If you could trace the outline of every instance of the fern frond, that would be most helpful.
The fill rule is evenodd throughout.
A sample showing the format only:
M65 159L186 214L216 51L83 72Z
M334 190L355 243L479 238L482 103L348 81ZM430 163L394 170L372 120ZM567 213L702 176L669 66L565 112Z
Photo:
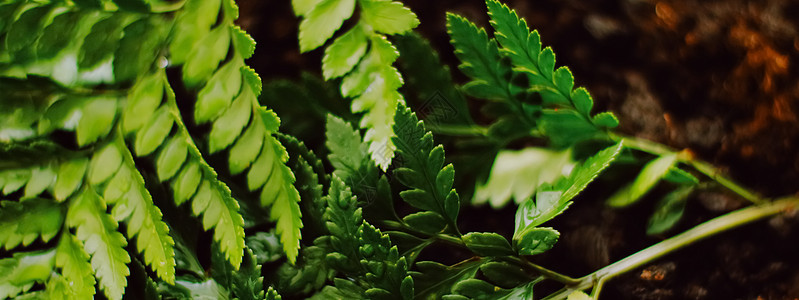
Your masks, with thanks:
M327 208L325 212L326 227L330 233L331 244L333 248L334 252L327 255L326 259L329 265L342 272L358 274L360 270L358 266L358 230L363 221L362 214L362 210L357 204L357 200L352 194L349 187L339 178L334 174L331 179L331 183L329 191L326 197L327 203Z
M403 96L396 90L403 85L402 77L392 64L398 58L399 54L395 47L382 35L371 35L370 40L370 49L357 68L342 80L342 94L347 97L354 97L350 108L354 112L364 112L359 127L367 129L364 139L369 145L369 150L373 161L384 170L387 169L394 154L395 147L391 141L391 137L395 135L392 128L394 114L399 103L404 103Z
M266 292L265 299L268 300L282 300L282 298L280 294L273 288L270 286Z
M465 18L448 12L447 17L447 28L453 45L455 49L455 54L461 62L459 69L473 80L463 87L465 92L475 97L494 100L503 100L512 99L514 95L510 89L510 81L512 73L510 64L502 59L495 40L489 38L485 30L476 26Z
M294 137L286 134L277 134L280 143L285 146L289 156L287 163L296 178L294 185L299 192L301 201L300 203L302 215L307 216L303 220L303 228L305 232L311 231L311 236L305 236L306 240L324 232L323 216L325 209L325 201L323 198L323 191L329 184L329 175L326 174L322 162L313 151L307 148L305 144Z
M492 207L497 208L503 207L512 199L518 204L526 200L534 194L539 186L545 183L553 183L558 179L569 174L576 163L572 159L572 150L558 151L533 147L529 147L519 150L503 150L498 153L491 168L489 176L485 183L478 185L475 189L473 204L478 205L488 202Z
M248 300L259 300L265 298L263 279L261 275L261 265L257 263L251 249L245 248L242 264L239 269L235 270L223 256L215 249L211 254L211 264L212 262L211 275L215 281L229 290L233 299Z
M368 168L370 164L368 155L367 144L362 143L362 138L360 133L349 124L343 120L330 114L328 114L326 124L326 140L325 144L330 152L328 159L334 168L333 174L334 174L344 181L353 181L355 184L361 180L354 180L361 177L363 172L362 168Z
M121 233L117 232L118 223L106 212L106 205L103 199L90 187L83 189L79 194L70 199L66 220L68 226L76 229L76 237L83 242L84 248L91 256L91 265L102 289L109 299L121 299L127 283L126 277L130 274L127 264L131 259L123 247L127 246L127 242Z
M194 144L185 126L179 117L179 113L172 91L168 90L169 97L167 101L171 112L179 129L173 139L181 139L188 149L187 159L177 177L172 177L173 190L175 194L175 199L178 205L185 199L192 197L192 211L197 216L203 215L202 221L205 231L214 228L214 240L220 244L220 248L226 255L231 264L237 268L240 265L244 247L244 240L243 219L238 211L239 207L238 202L232 196L230 190L223 182L219 180L216 171L206 163L198 148Z
M31 252L20 252L14 253L12 257L0 259L0 299L13 298L18 295L31 289L36 282L43 283L49 278L54 267L56 252L54 249Z
M388 297L386 298L408 300L414 298L414 282L412 278L408 273L409 266L406 257L399 255L397 246L392 245L389 236L373 226L367 222L363 222L359 229L359 240L360 244L359 251L361 255L361 265L368 271L365 275L366 281L370 283L371 288L367 289L365 293L370 299Z
M350 189L341 179L334 174L331 179L331 186L327 198L328 207L325 214L326 222L330 235L316 240L320 241L329 237L330 253L327 254L326 260L328 265L352 278L356 278L370 288L364 290L344 283L339 280L334 281L335 287L327 287L320 296L335 297L331 295L363 295L370 299L382 297L387 297L393 299L411 299L413 295L413 280L408 274L408 264L405 257L400 257L397 247L392 245L389 237L362 219L362 209L358 206L356 197L352 196Z
M593 101L591 96L585 88L574 88L574 79L570 70L566 67L561 67L555 70L555 54L549 46L541 50L542 45L537 31L531 32L525 20L521 19L513 10L496 0L486 0L492 26L496 29L496 36L502 46L503 53L509 56L517 70L530 75L531 90L537 91L541 95L544 105L569 108L572 110L544 110L541 122L541 129L552 141L557 146L568 146L580 140L591 138L599 134L598 131L616 127L619 123L611 113L604 113L591 116Z
M452 188L454 177L454 168L452 164L444 165L444 150L442 145L434 146L432 133L426 130L424 125L409 108L400 105L395 118L394 130L397 134L393 141L397 146L397 152L401 159L399 167L394 171L401 183L411 189L400 193L401 197L410 205L423 210L433 212L446 222L442 223L450 226L449 230L458 231L456 222L460 206L460 200L456 191ZM435 216L423 217L432 221Z
M232 58L214 73L187 79L187 72L196 73L201 72L184 68L184 81L188 81L189 86L200 86L206 76L211 78L200 89L194 115L198 124L212 122L208 147L211 154L229 148L229 172L234 175L241 173L248 169L248 186L251 191L261 189L260 199L263 206L271 207L270 220L277 222L277 231L281 236L282 243L289 260L293 262L296 258L299 246L301 222L299 204L299 194L293 185L295 178L286 164L288 157L285 150L273 135L278 130L279 120L275 114L259 106L257 98L261 91L261 81L257 74L244 64L244 60L253 54L255 42L248 34L232 24L237 15L237 7L228 1L224 1L222 9L226 17L219 26L211 31L225 31L224 36L214 38L219 40L212 48L218 48L218 62L230 48L233 52ZM201 15L216 6L193 6L186 15ZM197 58L197 54L192 54L188 63L195 61L209 66L208 62ZM199 177L186 173L180 173L179 179L191 180ZM182 146L175 146L178 150L175 155L183 153ZM190 180L185 186L196 186ZM174 174L171 168L165 175ZM178 22L194 22L187 19Z
M95 293L95 286L94 272L89 261L89 256L86 252L83 244L72 234L64 232L61 237L56 249L55 266L61 268L61 273L64 281L70 284L63 284L63 290L60 296L66 299L89 299L93 297ZM48 290L51 290L51 284L48 284Z
M306 52L322 46L344 22L347 19L353 14L356 0L322 0L306 13L300 25L299 39L301 52Z
M174 283L175 274L174 243L160 209L154 205L152 197L146 188L143 179L135 167L132 156L120 136L107 146L113 147L120 157L122 171L117 171L113 179L114 185L109 184L104 193L106 203L113 203L112 215L118 221L124 221L127 225L126 237L130 240L136 239L136 245L139 253L143 253L144 263L150 266L161 279L171 284Z
M388 168L395 148L391 141L393 118L397 104L404 102L402 95L396 91L403 83L401 75L392 65L399 55L396 49L386 38L385 34L397 34L406 32L417 26L419 22L415 14L398 2L388 1L363 0L357 2L361 9L359 22L325 49L325 55L323 59L323 74L327 80L344 76L341 86L342 96L353 98L351 110L356 113L364 113L359 127L367 129L366 138L373 161L384 170ZM301 51L306 52L322 46L354 11L356 0L325 0L321 1L294 1L295 14L303 17L299 35Z
M10 250L20 245L27 246L37 239L47 242L55 236L59 231L64 220L64 210L62 206L50 200L41 198L32 198L20 202L14 201L0 201L0 243L6 250Z

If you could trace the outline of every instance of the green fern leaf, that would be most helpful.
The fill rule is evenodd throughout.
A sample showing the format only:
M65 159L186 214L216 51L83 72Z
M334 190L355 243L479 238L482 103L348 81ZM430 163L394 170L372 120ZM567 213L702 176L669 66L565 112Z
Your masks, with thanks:
M614 128L617 124L604 120L600 122L594 121L591 115L593 101L589 93L583 88L574 89L574 78L568 67L561 67L555 70L555 56L553 51L549 46L541 50L540 35L535 31L531 32L526 22L518 16L516 12L496 0L486 0L492 25L496 30L496 35L504 53L510 57L516 69L530 74L533 87L542 97L544 104L569 107L578 113L573 117L560 111L545 110L543 116L545 124L543 129L557 146L568 146L581 139L591 138L593 133L596 129ZM553 125L563 123L570 124L565 126ZM582 135L582 137L572 137L576 135ZM554 120L546 120L554 117Z
M491 20L491 25L496 29L496 38L503 47L503 49L511 59L512 63L516 66L524 68L529 71L538 73L538 58L541 51L541 46L540 37L537 31L531 32L525 20L520 18L517 14L506 5L494 0L488 0L486 2Z
M391 128L396 105L405 101L397 91L402 84L402 77L392 65L398 56L396 49L386 38L377 32L392 34L406 32L419 24L416 16L399 2L364 0L358 2L361 8L361 20L349 31L335 40L325 51L323 62L323 74L327 80L347 74L341 84L341 95L354 98L351 107L352 112L364 112L360 126L367 129L366 138L372 158L384 171L388 168L395 148L391 141L393 134ZM301 51L306 52L323 45L353 12L355 8L355 0L338 0L306 1L298 0L293 2L295 14L303 17L300 27L299 39Z
M89 261L89 256L84 249L84 245L73 235L65 232L62 235L58 244L55 260L55 266L61 268L61 273L65 281L70 283L64 285L64 293L60 296L66 299L89 299L93 297L95 293L95 286L94 272ZM50 284L48 284L48 291L50 288Z
M213 123L209 138L209 151L213 153L224 149L233 143L247 124L250 119L253 108L253 103L257 102L257 98L250 88L244 87L228 109Z
M109 179L113 175L117 173L117 171L121 165L123 160L122 154L116 144L112 143L108 143L94 153L89 165L88 178L88 182L93 185L97 185L102 183Z
M621 143L600 151L580 164L574 167L568 177L562 178L552 185L544 185L539 188L534 199L530 199L519 205L515 216L516 228L514 232L514 240L518 239L524 231L538 226L564 212L572 204L571 200L576 196L617 158L622 148Z
M405 257L399 255L397 246L392 245L389 236L366 222L363 222L359 229L359 238L360 246L359 251L362 257L360 263L367 271L365 275L366 280L370 283L371 288L367 289L365 293L369 298L384 297L407 300L413 299L414 293L414 285L412 277L408 273L409 266Z
M367 36L362 27L362 25L358 24L344 34L335 39L333 43L326 48L322 63L322 67L324 78L328 80L342 76L352 70L359 62L366 52L368 45L368 41Z
M32 198L21 202L11 201L4 201L0 202L0 243L6 250L10 250L20 245L27 246L37 239L47 242L55 236L61 227L64 220L63 211L63 207L49 200L38 198Z
M43 283L49 278L54 267L56 251L53 249L33 252L20 252L14 253L12 257L0 259L0 299L13 298L21 293L28 291L36 282Z
M53 193L56 200L62 202L75 192L76 192L81 185L87 168L88 162L87 158L75 158L61 163L57 172L56 181L53 188Z
M117 222L106 213L106 206L103 199L99 197L93 189L87 188L71 199L66 219L67 225L76 229L76 235L84 244L84 248L91 256L91 265L102 289L109 299L121 299L127 284L126 278L130 273L126 264L130 262L130 257L124 248L127 244L126 240L117 230Z
M203 36L199 45L208 45L201 47L195 47L188 57L190 57L183 66L183 79L187 86L192 87L198 86L213 74L212 73L217 69L219 63L227 56L230 45L230 27L225 25L221 25L211 30L207 35Z
M159 58L168 33L169 25L165 19L158 17L150 17L138 20L126 26L124 30L124 34L114 54L113 68L114 70L114 79L118 82L136 79L139 74L146 74L149 70L153 68Z
M326 225L330 235L332 245L334 252L327 255L326 260L331 267L340 271L351 274L359 274L358 252L359 245L358 234L359 226L363 223L362 213L362 209L358 207L357 200L352 194L349 187L339 178L334 174L331 179L331 183L329 191L326 197L328 207L325 213Z
M677 154L668 154L659 157L649 162L641 171L634 181L618 191L607 200L608 204L615 207L622 207L630 205L636 202L658 183L660 179L667 175L669 171L677 162Z
M83 44L78 55L78 67L83 70L94 69L107 62L110 63L112 57L124 33L124 27L128 24L130 19L119 15L103 14L104 18L93 25L85 40L94 42Z
M326 126L326 140L325 144L330 151L328 158L331 164L335 169L333 173L341 179L346 180L359 174L362 166L368 159L367 145L361 143L361 137L360 133L343 120L335 116L328 114Z
M237 268L241 263L244 247L244 222L239 210L239 204L232 196L229 188L219 179L215 170L205 162L201 153L194 143L181 119L173 91L167 85L167 102L164 108L168 108L178 130L173 139L178 139L187 147L188 153L186 160L178 174L171 179L175 202L179 205L188 199L192 199L191 209L195 216L202 216L203 229L207 230L214 228L214 240L219 243L221 251L225 253L231 264Z
M10 194L16 191L27 184L31 176L31 171L27 169L11 169L0 173L0 188L2 188L2 193L6 195Z
M51 164L43 166L39 167L32 170L30 179L26 185L23 198L32 198L37 196L43 192L47 189L51 187L56 180L56 174Z
M282 298L280 294L270 286L266 292L265 300L282 300Z
M451 41L455 49L455 55L461 60L460 70L474 80L463 87L465 92L478 98L498 100L508 99L512 97L509 89L511 72L510 64L502 60L495 39L489 39L485 30L477 27L465 18L448 12L447 17L447 26Z
M300 48L301 52L308 52L323 45L343 23L347 19L353 14L356 0L322 0L315 5L305 15L300 25L299 36Z
M214 74L200 91L195 106L195 123L202 124L207 122L216 120L227 108L233 99L239 92L241 88L241 77L240 73L241 63L236 61L231 61L226 63L218 70Z
M221 0L191 0L186 2L185 6L178 15L175 26L175 31L181 33L174 35L170 45L170 59L176 64L184 64L190 57L191 52L201 43L203 37L208 34L211 28L217 21L221 5Z
M444 165L444 153L443 146L439 145L434 147L432 133L428 132L423 124L409 108L400 105L396 114L394 129L398 136L393 139L397 147L397 152L402 160L402 165L394 171L402 184L412 189L401 192L400 196L411 205L417 208L436 212L444 218L452 228L449 229L457 232L456 221L460 206L460 201L457 192L452 188L454 177L454 170L452 164Z
M362 8L361 17L363 21L377 31L386 34L398 34L407 32L419 25L419 21L414 13L409 9L403 6L401 2L382 0L363 0L358 2Z
M240 267L236 272L232 267L217 250L212 251L211 258L212 267L211 270L211 275L217 283L223 286L231 292L232 299L247 300L259 300L265 298L263 279L261 275L261 265L257 263L250 249L245 248L244 258Z
M342 95L354 98L351 105L352 112L364 112L359 125L367 129L364 139L369 145L369 151L373 159L383 170L387 169L394 154L395 147L390 138L394 136L392 129L393 120L397 105L404 102L403 96L396 90L403 84L402 76L392 65L397 58L399 54L395 47L383 36L374 35L370 37L371 48L355 71L346 76L342 82Z
M117 200L113 201L115 204L112 210L113 217L118 221L125 221L127 225L126 235L130 241L136 238L136 245L139 253L143 253L144 263L150 266L160 278L168 283L173 284L175 279L174 241L169 234L169 229L162 219L162 214L159 208L154 205L152 197L144 184L144 180L136 169L131 155L121 138L112 143L122 155L122 168L127 168L128 172L118 174L130 174L130 178L125 180L131 184L126 193Z
M83 114L76 129L78 146L83 146L95 141L99 138L108 134L113 126L112 125L117 113L117 99L111 98L94 98L83 107Z
M214 121L209 140L210 151L215 152L233 144L229 154L229 169L232 174L238 174L249 168L247 175L248 186L251 191L261 189L260 198L261 206L270 207L270 220L276 223L276 231L281 237L281 241L289 261L293 263L298 253L302 226L299 194L294 185L295 177L287 165L288 155L285 149L273 135L278 129L280 120L272 111L260 107L257 98L261 91L261 81L257 74L249 67L243 67L240 74L242 86L238 96L224 114Z
M122 115L123 132L127 135L139 130L146 125L161 103L163 98L164 72L156 72L146 76L144 76L138 80L128 92L128 101Z
M291 169L296 178L294 185L299 192L301 213L306 217L302 219L304 232L310 232L320 234L324 232L323 216L325 208L325 201L322 195L326 187L329 186L329 177L325 171L322 162L313 151L309 150L304 143L291 136L284 134L277 134L280 143L285 146L289 156L287 164Z
M571 156L571 151L555 151L539 148L530 147L520 150L504 150L499 152L495 159L487 181L476 187L473 203L478 205L488 202L492 207L497 208L505 206L512 197L517 204L524 201L534 194L537 188L544 183L554 183L556 179L568 175L574 166Z

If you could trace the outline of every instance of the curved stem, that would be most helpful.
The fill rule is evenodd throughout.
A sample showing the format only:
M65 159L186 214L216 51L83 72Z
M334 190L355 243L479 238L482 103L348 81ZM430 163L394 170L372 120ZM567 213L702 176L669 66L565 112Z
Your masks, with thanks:
M573 278L559 273L546 268L528 261L526 259L513 256L501 257L508 262L512 262L526 268L534 271L546 278L557 281L565 285L574 285L580 283L580 279Z
M760 205L752 206L728 213L710 220L682 233L658 243L579 279L579 283L567 287L544 299L565 299L571 290L584 290L590 288L596 284L605 281L643 265L700 240L727 230L751 223L782 212L796 209L799 205L799 198L787 197L776 201Z
M425 124L427 128L436 134L442 134L452 136L487 136L488 128L482 126L474 125L465 125L443 124L431 124L429 125Z
M526 259L514 256L507 256L503 257L496 257L499 259L514 263L520 266L531 270L549 279L557 281L565 285L574 285L580 283L580 280L564 275L528 261ZM445 234L439 234L431 235L414 229L404 223L396 222L383 222L386 226L396 230L403 230L418 235L428 236L436 240L462 248L469 249L461 238Z
M757 204L765 202L766 200L755 194L728 177L724 176L721 170L706 162L696 158L688 152L684 151L680 151L655 142L635 137L624 136L611 133L610 136L613 141L622 141L625 147L641 151L660 156L674 153L678 153L678 161L689 165L734 193L751 202Z

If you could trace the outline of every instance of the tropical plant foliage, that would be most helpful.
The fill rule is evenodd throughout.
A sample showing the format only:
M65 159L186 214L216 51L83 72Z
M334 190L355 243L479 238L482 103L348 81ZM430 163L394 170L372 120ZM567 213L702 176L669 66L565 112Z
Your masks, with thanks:
M459 87L427 41L410 31L420 23L414 13L395 0L291 0L294 14L299 17L299 51L306 52L325 46L320 79L306 73L299 82L277 81L265 84L246 62L254 53L255 41L235 24L239 10L233 0L95 0L51 1L13 0L0 3L0 244L0 298L85 299L101 296L111 299L282 299L278 293L291 298L336 299L533 299L536 284L549 279L563 284L564 289L551 295L555 299L590 299L582 290L601 285L607 277L570 278L530 262L529 258L553 249L561 233L545 224L565 212L593 181L622 159L641 172L607 198L612 207L632 206L664 180L673 189L659 201L647 227L648 234L662 234L678 223L690 194L700 186L700 178L681 168L689 165L725 186L736 186L683 153L624 137L613 131L619 122L611 112L593 112L593 100L586 88L578 87L568 67L555 67L555 54L514 10L495 0L486 0L493 34L458 15L447 14L447 27L461 70L470 81ZM512 237L493 232L463 232L458 217L470 198L473 205L506 206L513 198L517 204ZM462 261L447 266L421 253L449 251L455 246ZM479 126L467 109L478 106L485 115ZM408 104L398 90L405 83L401 71L408 80ZM537 147L507 147L519 139ZM765 207L762 214L774 214L787 208Z
M174 285L182 280L176 276L176 245L173 226L164 217L164 210L196 216L204 230L213 230L213 240L231 268L238 270L245 254L244 223L239 204L248 200L266 209L290 262L297 257L302 224L294 175L286 164L289 155L275 137L280 121L274 113L257 103L261 87L260 78L243 61L254 53L254 41L233 23L239 12L234 2L225 0L172 2L148 1L76 1L72 2L10 1L1 5L3 48L0 63L4 93L2 104L8 108L2 129L3 155L2 181L4 200L0 221L3 225L2 243L7 250L28 246L39 239L50 252L17 252L2 264L11 269L35 267L42 271L39 277L14 276L3 282L3 296L14 296L29 289L36 282L46 284L40 294L59 295L70 299L91 297L95 292L95 279L106 298L121 299L129 281L131 264L144 263L160 281ZM234 196L225 179L248 170L246 189ZM209 165L208 155L223 151L229 160ZM210 122L210 131L197 127ZM190 107L194 113L183 114Z

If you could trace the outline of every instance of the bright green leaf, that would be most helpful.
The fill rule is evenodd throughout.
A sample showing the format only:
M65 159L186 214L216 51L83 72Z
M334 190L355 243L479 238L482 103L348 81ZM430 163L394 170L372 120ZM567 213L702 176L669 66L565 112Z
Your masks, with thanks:
M108 143L95 153L92 158L89 167L88 177L91 184L96 185L104 182L116 173L122 161L122 156L117 147L114 143Z
M519 255L536 255L547 251L552 248L559 238L559 232L551 228L528 228L521 233L518 238L514 238L514 243Z
M509 242L502 236L496 233L489 232L485 233L472 232L464 235L462 239L465 244L471 251L480 256L504 256L513 255L514 253Z
M185 140L180 136L174 136L167 143L159 152L156 162L156 169L159 180L165 181L173 177L180 169L186 160L188 152L188 147Z
M55 197L59 202L63 201L75 192L79 188L83 181L84 175L86 171L88 163L88 159L84 158L78 158L66 161L61 163L58 170L53 192Z
M304 17L300 25L299 34L300 48L301 52L307 52L317 48L325 43L342 24L344 20L348 19L353 13L355 6L355 0L322 0L309 11ZM295 12L297 12L297 7L295 4Z
M265 133L263 124L254 119L250 126L246 129L244 133L235 143L231 149L229 155L229 165L231 174L238 174L244 171L257 157L261 150Z
M649 162L642 170L636 178L634 182L624 187L608 199L608 204L615 207L621 207L630 205L634 203L647 193L661 178L665 176L677 161L677 153L662 155L661 156Z
M230 106L213 124L209 137L209 152L214 153L224 149L233 143L240 134L249 121L253 109L252 105L256 101L251 89L243 88L240 93Z
M78 146L83 146L95 141L99 138L108 134L113 126L112 125L117 113L117 100L113 98L94 98L85 105L82 111L82 115L76 130Z
M331 45L326 48L322 63L323 74L326 80L339 77L347 73L352 70L365 54L367 49L368 43L367 37L361 25L357 25L344 34L337 38Z
M399 34L409 31L419 25L419 21L414 13L408 8L403 6L402 3L396 1L376 0L363 0L358 2L362 8L361 17L364 22L368 24L377 31L386 34Z
M687 200L694 190L694 186L684 186L673 191L664 196L658 203L655 211L649 219L647 227L647 235L654 235L663 233L674 227L682 217L687 203Z

